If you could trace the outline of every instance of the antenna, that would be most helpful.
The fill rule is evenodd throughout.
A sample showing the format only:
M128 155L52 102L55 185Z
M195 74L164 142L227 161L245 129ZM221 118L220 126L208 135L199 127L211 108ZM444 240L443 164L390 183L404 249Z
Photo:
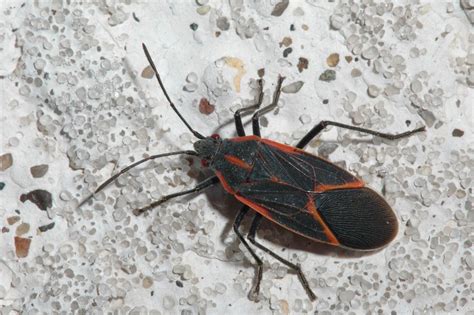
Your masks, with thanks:
M96 194L102 190L107 186L114 181L121 175L127 172L131 169L145 162L158 158L182 154L189 155L197 156L197 152L189 150L185 150L183 151L178 151L160 154L150 156L131 164L123 169L118 173L114 175L101 184L94 192L82 200L76 208L79 208L88 201L93 198Z
M159 74L146 46L143 42L142 46L147 59L150 65L154 71L158 82L165 96L171 107L176 113L179 117L193 134L196 137L200 139L204 139L205 137L198 132L193 129L183 117L179 112L171 100L163 84Z

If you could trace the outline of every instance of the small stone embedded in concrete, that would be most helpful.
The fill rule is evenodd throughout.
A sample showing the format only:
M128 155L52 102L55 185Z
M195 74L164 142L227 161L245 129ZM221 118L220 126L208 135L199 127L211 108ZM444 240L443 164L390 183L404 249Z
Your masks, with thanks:
M29 251L31 242L31 239L27 238L23 238L18 236L15 236L14 240L16 256L19 258L23 258L28 256Z
M38 228L40 232L45 232L51 229L55 226L55 222L52 222L46 225L40 226Z
M188 83L184 85L183 90L187 92L194 92L198 87L198 85L194 83Z
M289 4L289 0L282 0L276 4L271 14L272 16L276 16L278 17L282 15L283 13L287 8Z
M21 236L29 232L30 228L30 225L27 223L21 223L21 224L17 226L15 233L17 236Z
M190 72L186 77L186 82L191 83L197 83L198 81L198 75L194 72Z
M301 57L300 57L298 62L297 67L300 73L305 69L308 69L308 64L309 62L307 58Z
M35 204L38 208L45 211L47 208L51 208L52 206L52 198L51 193L45 190L39 189L30 192L26 194L22 194L20 197L20 201L24 202L28 200Z
M230 24L227 17L223 16L224 17L219 17L216 22L217 27L221 30L223 31L227 31L230 27Z
M13 159L11 154L9 153L7 153L0 156L0 171L4 171L11 167L13 163Z
M192 23L191 25L190 23L190 28L194 31L196 31L198 28L198 24L196 23Z
M280 47L285 46L285 47L289 47L292 43L292 38L287 36L285 37L284 37L282 41L279 43Z
M153 278L152 278L148 276L144 278L142 282L143 287L146 289L150 288L153 284Z
M375 98L380 95L380 90L377 86L373 85L369 85L367 91L369 96L373 98Z
M322 81L328 82L332 81L336 79L336 72L333 70L326 70L319 76L319 80Z
M41 165L32 166L30 169L30 171L33 177L36 178L40 178L44 176L47 173L49 166L45 164L39 164Z
M196 9L196 12L200 15L206 15L211 9L212 8L208 5L204 5L199 7Z
M0 191L2 191L6 185L4 182L0 182Z
M333 53L329 55L326 60L328 66L331 67L336 67L338 64L340 60L339 54L337 53Z
M343 19L341 16L337 15L332 15L330 18L330 25L332 29L337 30L341 29L343 27L344 23Z
M210 103L206 98L201 98L199 105L199 110L202 114L209 115L214 112L215 108L215 106L211 104Z
M326 158L337 149L338 145L339 144L334 143L324 142L322 144L318 146L318 155L322 157Z
M303 81L297 81L283 87L281 91L284 93L291 94L297 93L297 92L303 87L304 83Z
M412 92L417 93L421 92L423 87L420 81L416 79L410 84L410 90L411 88Z
M362 57L369 60L377 58L379 56L379 52L377 48L374 46L372 46L368 48L367 49L362 51Z
M12 225L19 221L21 219L20 216L12 216L7 218L7 223L10 225Z
M436 118L432 112L428 110L422 109L418 110L418 112L420 116L425 122L428 127L432 127L436 120Z
M362 75L362 73L359 69L355 68L351 71L351 76L354 77L358 77Z
M142 72L141 75L143 78L149 79L153 78L154 74L155 74L154 71L150 65L149 65L145 67Z
M294 50L290 47L289 47L285 49L284 49L283 53L283 57L286 57L284 58L288 57L288 55Z
M460 129L456 128L452 131L452 136L455 137L462 137L464 135L464 131Z

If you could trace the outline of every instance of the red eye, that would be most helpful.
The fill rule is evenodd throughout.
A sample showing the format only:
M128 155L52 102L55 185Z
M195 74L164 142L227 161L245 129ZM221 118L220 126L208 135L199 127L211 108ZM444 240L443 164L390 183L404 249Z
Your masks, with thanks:
M212 134L210 137L214 139L220 139L220 136L217 134Z
M209 165L209 161L208 160L202 159L201 161L201 165L204 167L208 167Z

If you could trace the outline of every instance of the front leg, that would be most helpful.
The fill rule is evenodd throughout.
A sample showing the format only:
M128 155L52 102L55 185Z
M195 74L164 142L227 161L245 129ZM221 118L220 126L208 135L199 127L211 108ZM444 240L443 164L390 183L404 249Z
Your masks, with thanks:
M239 109L235 112L234 117L237 133L239 137L245 136L245 132L242 121L241 116L246 114L257 109L261 106L263 99L263 82L260 78L257 82L259 86L258 99L256 104L246 107Z
M275 90L272 102L271 104L255 112L252 118L252 120L253 134L260 137L260 133L259 118L266 113L270 111L277 106L278 102L281 92L281 87L282 83L285 78L286 77L279 76L276 89Z
M162 197L158 200L154 202L149 205L142 208L136 209L132 212L136 215L139 215L173 198L189 194L196 192L198 192L215 184L219 182L219 180L217 176L213 176L208 178L197 184L194 188L179 192L166 195Z

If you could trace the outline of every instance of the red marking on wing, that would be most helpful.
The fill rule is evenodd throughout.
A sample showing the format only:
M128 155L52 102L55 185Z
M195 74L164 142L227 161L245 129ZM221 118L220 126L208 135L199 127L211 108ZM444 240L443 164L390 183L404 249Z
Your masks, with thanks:
M304 151L299 149L288 145L283 144L267 139L260 139L260 142L264 143L268 145L276 148L284 152L291 154L293 154L301 152L306 152Z
M282 182L279 178L275 176L271 176L270 179L272 182L278 183L282 183Z
M235 195L235 191L233 189L227 182L220 171L215 171L216 176L219 178L220 182L225 190L229 193L233 195Z
M251 201L240 195L236 194L234 194L234 197L242 203L248 206L262 215L272 221L274 221L271 216L271 215L268 210L264 207L256 203Z
M235 156L231 155L224 155L224 158L230 163L240 168L242 168L246 170L250 170L252 169L252 165L251 165Z
M306 208L310 213L313 217L323 228L324 233L326 236L330 244L336 245L336 246L340 245L339 241L333 233L329 228L326 223L321 216L316 207L313 199L311 195L309 195L308 198L308 204L307 202Z
M314 188L314 192L322 192L339 189L346 189L361 188L365 186L364 182L360 181L354 181L356 182L351 182L339 185L324 185L326 184L316 185Z
M267 219L296 234L306 237L315 241L337 246L341 245L340 244L336 237L335 237L321 218L317 221L324 223L321 225L325 228L324 233L328 238L328 242L317 238L309 237L300 231L291 228L275 220L269 210L262 206L238 194L234 194L234 197L243 204L248 206L262 215ZM319 216L315 207L314 208L318 216ZM314 201L313 204L314 207Z
M230 141L235 142L253 141L259 141L262 139L259 137L254 135L250 135L248 136L238 137L229 139Z

